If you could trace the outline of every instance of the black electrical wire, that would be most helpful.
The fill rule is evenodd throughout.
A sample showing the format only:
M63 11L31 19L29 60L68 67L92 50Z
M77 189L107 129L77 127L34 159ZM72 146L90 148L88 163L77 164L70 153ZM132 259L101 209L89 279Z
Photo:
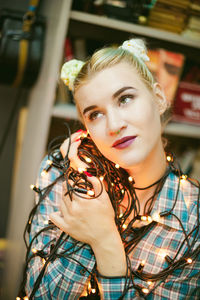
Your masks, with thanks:
M193 183L192 180L188 179L193 185L199 188L197 203L197 225L187 234L181 221L173 212L177 202L180 189L180 180L182 173L180 166L175 163L174 159L168 163L168 167L164 175L158 180L146 188L134 187L134 180L131 184L128 179L129 175L126 171L120 168L116 168L114 163L105 158L96 147L90 137L86 136L82 141L78 151L79 158L88 165L87 171L98 177L103 176L106 189L109 195L115 214L115 222L122 239L125 248L127 269L125 277L124 289L120 298L121 300L129 290L134 288L142 299L146 299L147 296L142 293L141 287L134 283L134 278L139 278L142 280L150 280L157 283L150 292L151 292L175 270L178 268L183 267L187 264L187 258L195 259L200 252L200 246L193 250L200 229L199 218L199 207L200 187L198 183ZM140 208L136 190L147 189L155 185L156 187L154 195L147 200L144 210L145 215L149 215L151 211L156 197L161 191L170 172L173 172L179 179L177 186L176 194L171 209L160 213L160 217L164 218L170 216L175 217L179 223L184 235L184 238L179 247L174 258L166 257L168 266L157 274L143 273L143 269L139 270L132 270L130 259L128 255L137 245L146 234L147 234L156 226L157 222L153 220L150 224L137 228L133 227L134 222L140 218L139 214ZM38 189L39 196L39 200L31 212L27 223L25 235L31 231L31 224L40 204L45 200L54 185L60 180L65 181L67 189L66 195L69 195L73 202L73 194L77 194L80 197L89 199L99 197L103 190L103 184L100 179L101 190L98 195L90 196L86 196L87 190L92 188L91 184L84 173L80 173L70 167L70 163L68 156L71 140L71 133L68 127L69 137L69 144L67 154L64 159L60 154L57 141L49 147L48 158L52 160L52 164L48 169L48 172L51 167L57 168L61 174L50 185L42 189ZM62 232L58 241L52 240L54 246L48 254L46 250L49 247L46 245L35 254L31 254L31 248L36 238L42 233L49 230L54 230L55 225L51 225L45 227L35 235L27 248L27 253L23 283L21 287L21 295L25 292L26 276L30 260L37 256L45 258L45 263L34 285L30 299L33 299L35 293L39 286L45 272L47 264L59 258L70 259L76 260L70 256L86 245L76 241L74 245L60 252L62 244L67 241L68 236ZM94 285L98 286L96 280L95 274L98 273L95 266L91 273L84 265L77 261L88 272ZM187 251L177 261L177 257L185 244L187 244ZM122 201L126 195L127 201L127 207L123 207ZM84 299L95 299L90 294L88 297L84 297ZM86 162L85 157L91 158L91 162ZM99 297L99 292L97 288L96 299ZM123 213L120 212L120 208L123 208ZM129 220L131 214L133 217ZM125 230L123 225L126 225ZM190 238L193 234L193 239Z

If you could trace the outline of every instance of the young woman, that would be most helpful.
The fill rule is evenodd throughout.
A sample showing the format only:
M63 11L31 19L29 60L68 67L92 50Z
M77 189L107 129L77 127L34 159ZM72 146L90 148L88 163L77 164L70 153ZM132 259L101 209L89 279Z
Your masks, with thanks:
M166 154L162 137L163 128L166 123L165 114L167 107L167 102L159 84L155 82L145 63L148 58L143 40L133 39L123 43L119 48L110 47L99 50L85 63L74 60L66 63L63 67L61 76L66 84L72 89L78 112L87 132L78 131L65 140L60 148L63 158L49 163L46 158L42 163L40 172L44 169L49 172L45 177L39 176L36 189L37 195L37 206L29 220L30 244L28 250L24 284L26 293L32 299L76 299L88 294L91 299L161 299L200 299L199 258L200 247L199 230L199 185L182 174L175 162L173 157ZM45 225L49 219L53 222L49 226ZM92 146L93 142L96 148L94 153Z

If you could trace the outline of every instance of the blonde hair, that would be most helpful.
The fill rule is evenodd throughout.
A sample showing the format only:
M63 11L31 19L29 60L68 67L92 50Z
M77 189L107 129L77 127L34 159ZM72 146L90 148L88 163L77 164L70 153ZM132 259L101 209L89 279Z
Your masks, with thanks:
M135 55L131 52L121 47L106 47L97 51L92 55L90 59L86 61L74 81L74 92L83 84L89 80L92 76L106 68L110 67L122 62L127 62L130 66L134 67L148 88L152 89L155 82L154 78L152 74L143 60ZM145 44L144 44L143 40L137 39L134 39L142 45L145 50L146 50Z
M148 68L143 58L147 51L145 43L142 39L134 39L130 41L134 41L142 50L138 49L142 56L138 55L137 51L129 51L132 49L123 48L123 44L121 47L106 47L96 51L84 64L78 73L74 80L73 85L73 93L75 94L76 90L82 85L88 81L97 73L105 69L120 63L125 62L127 63L136 70L141 79L149 89L153 92L153 87L155 82L156 82L152 74ZM161 116L161 123L163 128L166 126L171 117L171 109L169 106ZM82 118L77 104L77 108L79 115L81 121ZM132 46L130 47L134 50Z

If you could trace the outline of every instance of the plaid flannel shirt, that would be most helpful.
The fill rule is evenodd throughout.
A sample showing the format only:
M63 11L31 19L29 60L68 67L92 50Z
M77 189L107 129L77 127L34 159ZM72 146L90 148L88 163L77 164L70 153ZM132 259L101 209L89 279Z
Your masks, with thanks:
M67 241L62 245L60 251L67 250L74 245L77 251L71 254L67 258L57 258L48 265L39 287L33 299L78 299L87 285L90 277L90 272L95 268L95 258L89 245L84 245L70 237ZM174 216L168 216L159 219L156 225L146 234L129 255L131 263L132 269L136 271L142 260L145 261L143 272L156 274L168 266L168 264L161 253L164 251L172 258L176 255L177 250L184 239L183 231L179 222ZM146 288L150 291L145 296L147 300L168 299L178 300L185 299L200 299L200 262L199 257L189 264L182 268L177 269L163 281L157 281L150 284L138 278L134 278L134 283L138 285L142 288ZM197 213L198 189L188 181L181 182L177 202L172 212L181 220L184 229L187 233L191 231L197 222ZM39 207L32 224L30 239L31 240L35 234L45 226L45 221L49 219L49 214L59 210L59 203L63 193L63 184L61 180L56 183L51 191L42 202ZM170 173L165 183L154 204L151 215L171 209L174 203L178 184L178 178L175 174ZM97 279L101 294L101 299L110 299L114 300L119 298L123 292L125 283L125 277L105 277L98 275ZM44 251L50 251L51 244L55 243L61 232L58 228L56 229L47 231L40 234L34 242L33 247L39 250L44 248ZM37 256L30 261L27 274L26 293L30 295L34 284L43 266L42 259ZM44 178L39 175L37 182L41 190L55 180L60 174L59 170L53 167ZM126 294L123 299L141 299L136 290L132 287ZM179 259L187 249L186 242L176 258ZM47 163L45 158L41 165L40 173ZM198 234L198 240L193 248L200 247L200 239ZM193 239L191 235L189 242ZM38 201L38 195L35 200Z

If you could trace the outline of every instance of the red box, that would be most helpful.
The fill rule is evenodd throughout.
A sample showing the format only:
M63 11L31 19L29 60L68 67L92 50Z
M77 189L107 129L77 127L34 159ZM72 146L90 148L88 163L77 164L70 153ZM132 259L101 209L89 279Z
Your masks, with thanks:
M200 85L187 82L180 82L177 92L176 97L174 104L173 120L176 121L187 123L200 125Z

